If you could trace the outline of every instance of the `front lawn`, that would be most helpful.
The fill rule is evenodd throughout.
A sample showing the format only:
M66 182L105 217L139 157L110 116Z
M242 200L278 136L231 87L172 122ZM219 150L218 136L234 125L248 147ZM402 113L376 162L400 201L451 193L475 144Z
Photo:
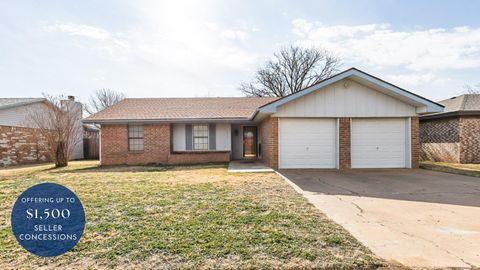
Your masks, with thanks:
M471 176L480 177L480 164L465 164L451 163L439 162L427 161L423 161L420 165L421 168L438 171L444 172L464 175Z
M0 170L0 269L17 268L116 268L126 269L141 268L169 269L178 268L356 268L375 268L385 264L338 225L328 219L274 173L252 174L229 174L224 166L168 167L98 167L96 162L72 162L68 168L54 169L49 165ZM55 182L66 186L77 194L85 208L87 222L85 233L77 246L71 251L59 257L43 258L30 255L16 241L10 228L10 213L15 200L27 188L40 182Z

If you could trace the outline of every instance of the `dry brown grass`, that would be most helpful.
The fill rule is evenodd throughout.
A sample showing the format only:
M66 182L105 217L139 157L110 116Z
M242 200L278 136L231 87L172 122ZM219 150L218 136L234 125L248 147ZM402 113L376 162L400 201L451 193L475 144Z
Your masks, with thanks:
M439 162L427 161L423 161L420 165L421 168L438 171L444 172L464 175L471 176L480 177L480 164L467 164L451 163Z
M2 212L0 223L0 269L33 268L70 268L93 269L113 268L130 269L188 269L192 268L205 269L258 269L272 268L295 269L332 268L375 268L384 264L341 227L328 219L274 173L246 174L228 174L224 166L167 167L156 166L134 167L127 166L101 167L91 162L73 162L68 168L53 169L48 165L0 170L0 208ZM42 258L31 255L19 246L11 232L9 217L12 205L21 192L33 185L42 182L55 182L66 186L76 193L83 203L87 216L86 232L79 243L72 251L56 258Z

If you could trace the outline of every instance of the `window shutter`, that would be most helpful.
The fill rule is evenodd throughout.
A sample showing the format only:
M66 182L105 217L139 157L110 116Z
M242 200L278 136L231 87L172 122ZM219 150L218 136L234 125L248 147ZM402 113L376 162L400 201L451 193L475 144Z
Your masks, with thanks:
M212 150L216 150L216 124L209 124L209 149Z
M185 147L186 145L186 150L192 150L192 140L193 142L192 135L192 124L186 124L185 127L185 135L186 142Z

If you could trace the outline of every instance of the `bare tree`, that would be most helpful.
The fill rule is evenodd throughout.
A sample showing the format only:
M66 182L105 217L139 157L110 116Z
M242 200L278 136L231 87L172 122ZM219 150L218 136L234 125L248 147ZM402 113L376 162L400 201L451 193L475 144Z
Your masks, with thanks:
M290 46L280 50L272 59L266 62L265 66L258 70L252 82L246 83L242 83L239 90L248 96L271 96L282 97L299 91L334 75L338 70L341 65L341 60L332 53L326 50L322 50L314 48L305 48L294 46Z
M75 148L82 141L82 126L81 122L82 116L82 105L71 100L66 99L62 96L51 96L44 94L46 100L45 105L42 111L33 111L28 114L28 121L37 129L37 133L43 138L46 145L44 147L48 152L50 157L55 163L55 167L63 167L68 165L68 161Z
M113 90L107 89L100 89L95 91L93 95L91 95L87 104L85 104L85 111L89 114L93 114L104 109L113 105L124 99L125 99L125 94Z
M464 87L466 95L467 94L480 94L480 84L475 85L477 86L465 85Z

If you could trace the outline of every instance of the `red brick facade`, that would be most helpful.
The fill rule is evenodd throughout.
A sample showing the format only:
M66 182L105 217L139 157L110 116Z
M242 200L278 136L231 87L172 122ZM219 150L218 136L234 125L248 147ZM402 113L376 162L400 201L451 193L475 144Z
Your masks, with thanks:
M172 152L172 129L170 124L148 124L144 125L144 151L128 151L128 126L125 124L122 125L103 125L101 131L101 162L103 165L126 164L192 164L216 162L228 162L231 157L231 151L208 151L202 152L192 151ZM275 169L278 169L278 125L279 119L275 117L268 117L260 123L259 128L261 139L261 158L265 164ZM339 118L339 169L351 169L351 118ZM420 143L419 132L419 121L417 117L411 118L411 149L412 167L417 168L419 164ZM469 126L471 121L465 121L464 125L469 127L470 132L475 132L474 128Z
M262 121L260 126L261 142L261 154L263 162L267 165L274 169L278 168L278 117L269 117Z
M129 151L128 146L128 127L125 123L121 125L102 125L101 132L101 165L110 165L125 164L129 165L140 164L187 164L217 162L228 162L230 159L230 152L216 152L174 153L171 149L171 124L148 124L144 125L144 150L140 151Z
M168 164L192 164L211 163L230 162L230 151L216 151L214 152L189 152L175 153L169 154L168 159Z
M412 117L411 120L411 167L414 168L419 168L420 145L419 122L419 118L417 117Z
M421 156L421 160L430 160L442 162L465 163L480 163L480 116L463 116L459 117L454 117L439 119L424 120L420 122Z
M339 168L342 169L350 169L351 167L351 129L350 127L351 123L351 119L349 118L339 118Z

